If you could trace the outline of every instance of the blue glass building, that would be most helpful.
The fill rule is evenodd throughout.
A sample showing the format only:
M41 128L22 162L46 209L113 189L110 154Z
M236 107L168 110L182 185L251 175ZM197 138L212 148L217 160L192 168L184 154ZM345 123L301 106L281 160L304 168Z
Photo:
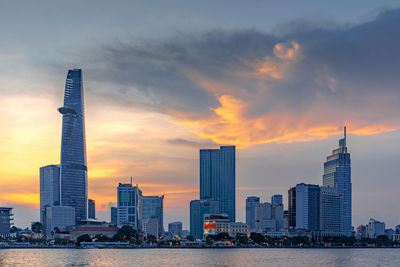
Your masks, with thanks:
M61 192L61 205L75 208L75 223L87 219L87 172L86 153L85 132L84 109L84 99L82 83L82 73L81 69L73 69L68 71L66 82L64 100L64 106L58 109L63 116L62 123L61 158L60 170Z
M40 168L40 221L43 225L45 223L44 221L45 217L46 207L59 206L60 204L60 165L48 165Z
M220 149L200 149L200 199L210 199L220 201L220 212L223 213L228 214L229 219L233 222L235 221L235 171L236 170L235 163L235 146L221 146Z
M346 127L344 127L344 138L339 140L339 148L332 151L332 155L328 156L327 160L324 164L323 186L331 187L337 190L337 191L343 198L342 220L343 220L342 230L346 235L350 235L352 231L352 194L351 171L351 164L350 155L347 151L346 140Z
M203 239L204 223L204 214L216 214L220 213L220 202L216 200L202 199L204 200L192 200L190 203L190 233L194 238L199 239Z

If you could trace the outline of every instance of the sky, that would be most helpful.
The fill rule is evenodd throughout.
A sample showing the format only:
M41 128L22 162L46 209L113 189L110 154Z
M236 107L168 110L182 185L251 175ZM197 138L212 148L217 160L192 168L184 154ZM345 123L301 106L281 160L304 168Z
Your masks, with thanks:
M353 203L353 225L366 224L370 217L383 221L390 227L400 224L398 160L400 156L400 27L400 3L396 1L263 1L41 1L14 1L0 0L0 177L0 206L14 207L15 225L25 228L39 219L39 167L60 162L61 116L56 109L62 105L67 70L73 68L82 68L84 82L89 189L89 198L95 199L98 219L110 220L109 208L116 204L116 189L119 182L129 182L131 175L145 195L165 195L164 223L182 220L184 229L189 229L189 201L199 197L199 149L230 145L237 146L236 205L238 221L245 221L245 197L259 195L262 201L269 201L272 194L283 194L286 206L288 189L300 182L322 184L323 163L342 137L344 124L348 131L348 146L352 161Z

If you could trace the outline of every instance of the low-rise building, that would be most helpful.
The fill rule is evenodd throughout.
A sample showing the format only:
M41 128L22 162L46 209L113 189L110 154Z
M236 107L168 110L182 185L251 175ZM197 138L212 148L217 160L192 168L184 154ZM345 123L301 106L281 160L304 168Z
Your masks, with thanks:
M400 234L393 234L392 237L392 241L395 242L400 242Z
M229 236L236 238L238 234L239 235L245 235L249 236L250 234L250 228L248 224L241 222L231 222L229 225Z
M230 222L229 218L227 214L205 214L204 217L204 237L210 236L214 236L222 233L226 233L229 234L229 230Z

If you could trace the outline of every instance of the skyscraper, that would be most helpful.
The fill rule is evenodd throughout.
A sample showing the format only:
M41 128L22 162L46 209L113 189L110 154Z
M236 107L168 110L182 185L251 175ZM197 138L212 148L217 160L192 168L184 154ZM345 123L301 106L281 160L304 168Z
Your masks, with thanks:
M200 152L200 199L210 199L219 200L220 198L220 149L201 149Z
M220 212L228 214L229 219L233 222L235 221L235 169L235 146L221 146L220 149L200 149L200 199L212 199L220 202Z
M346 127L344 127L344 138L339 140L339 148L332 151L332 155L329 155L326 162L324 163L323 186L328 186L336 189L338 193L342 195L343 199L343 208L342 213L343 223L342 230L346 235L350 235L352 231L352 194L351 171L351 164L350 155L347 151L346 140Z
M134 229L138 230L142 230L142 191L136 186L132 186L132 184L123 184L119 183L117 190L118 207L117 214L118 212L117 218L117 222L118 226L122 226L126 224L131 225Z
M40 168L40 221L44 226L45 222L44 220L45 218L46 206L50 207L53 206L60 206L60 169L59 165L49 165Z
M272 195L271 198L271 203L274 207L275 204L275 206L283 204L283 196L279 194L280 195Z
M62 130L61 153L61 173L60 177L61 185L61 205L75 208L75 223L87 219L87 171L86 154L85 131L84 108L84 99L82 83L82 73L81 69L73 69L68 71L66 82L64 100L64 106L58 109L62 116Z
M95 200L89 199L88 200L88 218L93 219L97 218L96 217L95 212Z
M341 226L342 228L342 197L334 188L330 187L320 187L320 230L323 231L333 233L341 233L342 231Z
M260 199L259 197L251 196L246 198L246 224L248 224L250 228L250 231L253 232L256 230L255 213L256 204L258 204L260 203Z
M163 204L164 196L143 196L142 199L142 217L144 222L153 218L157 218L158 220L158 233L159 235L164 233L163 222Z
M291 187L288 191L288 227L291 228L295 228L296 226L296 187Z
M296 229L302 229L312 231L319 231L319 225L320 215L319 217L320 209L320 191L318 185L313 185L301 183L296 185Z
M220 149L220 212L227 214L231 222L235 222L235 197L236 193L235 178L236 163L235 146L221 146Z

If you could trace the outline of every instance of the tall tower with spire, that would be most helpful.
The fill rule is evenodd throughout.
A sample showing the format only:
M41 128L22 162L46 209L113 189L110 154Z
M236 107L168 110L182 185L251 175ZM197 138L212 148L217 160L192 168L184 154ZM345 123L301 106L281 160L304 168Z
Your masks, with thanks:
M341 209L342 215L343 220L341 228L342 232L347 235L351 235L352 229L352 194L351 171L351 163L350 154L347 150L346 137L346 125L344 128L344 137L339 140L339 148L332 151L332 155L329 155L324 165L323 182L323 186L327 186L333 188L341 195L343 204Z
M69 206L75 208L75 223L87 219L87 207L88 197L86 152L84 108L84 99L82 81L82 69L73 69L68 71L65 88L64 103L63 107L57 109L62 115L62 131L61 152L60 175L61 194L60 195L62 206Z

